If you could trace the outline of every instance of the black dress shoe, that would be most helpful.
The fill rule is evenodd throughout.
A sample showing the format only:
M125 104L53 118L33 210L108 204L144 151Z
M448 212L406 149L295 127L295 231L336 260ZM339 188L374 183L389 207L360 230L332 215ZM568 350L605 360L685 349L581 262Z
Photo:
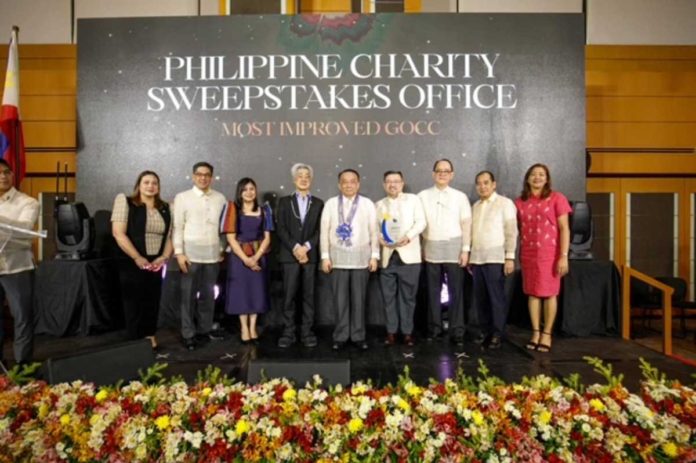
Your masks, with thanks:
M190 338L184 338L183 341L184 346L187 350L192 351L196 349L197 345L196 341L194 337Z
M490 335L486 335L482 333L481 333L475 338L474 343L481 345L485 345L489 340L490 342Z
M335 341L334 341L332 345L332 349L335 351L337 351L341 350L345 346L345 342Z
M311 348L315 347L318 345L318 341L316 337L317 336L312 335L306 337L302 339L302 343L304 347Z
M431 341L436 341L441 339L445 336L444 335L441 331L440 333L428 333L426 339L428 341L433 342Z
M283 348L288 348L294 344L295 344L296 341L297 340L289 336L281 336L278 341L278 347Z
M498 349L502 346L502 341L500 336L492 336L486 346L487 348L492 349Z
M413 347L415 343L415 340L412 335L404 335L403 339L403 343L407 346L409 347Z
M367 342L365 341L355 341L353 342L356 347L362 350L368 350L369 347Z
M464 345L464 336L462 335L456 335L451 338L451 339L453 343L460 347Z

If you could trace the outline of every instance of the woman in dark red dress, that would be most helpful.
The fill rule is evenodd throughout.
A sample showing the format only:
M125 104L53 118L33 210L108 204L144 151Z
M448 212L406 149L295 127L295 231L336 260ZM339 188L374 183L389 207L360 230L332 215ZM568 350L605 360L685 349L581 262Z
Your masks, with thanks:
M551 189L551 179L548 167L543 164L533 164L526 173L521 196L515 200L520 236L520 261L522 270L523 290L528 297L528 307L533 331L531 339L527 345L527 349L547 352L551 351L552 331L557 312L557 297L560 291L560 278L568 273L568 255L570 239L570 233L568 216L572 211L569 203L565 196ZM540 328L542 306L544 323L542 331Z

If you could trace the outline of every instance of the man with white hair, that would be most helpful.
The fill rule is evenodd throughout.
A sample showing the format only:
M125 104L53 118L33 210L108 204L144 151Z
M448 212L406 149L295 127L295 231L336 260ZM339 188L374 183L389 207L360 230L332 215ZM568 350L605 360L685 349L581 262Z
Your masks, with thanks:
M305 347L316 347L317 339L313 332L315 303L314 298L315 277L319 255L319 226L324 204L322 200L312 195L310 191L313 175L313 168L306 164L299 163L292 166L291 173L296 190L293 194L281 198L278 203L276 232L281 244L277 260L282 265L284 294L283 305L283 332L278 341L278 346L282 348L291 347L297 340L295 318L296 296L300 295L302 306L302 318L300 330L300 340Z

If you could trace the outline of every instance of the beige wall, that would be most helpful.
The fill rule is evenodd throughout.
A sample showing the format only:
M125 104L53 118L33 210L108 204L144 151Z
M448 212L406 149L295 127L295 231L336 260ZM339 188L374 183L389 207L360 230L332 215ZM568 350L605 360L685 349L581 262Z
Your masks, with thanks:
M696 0L587 0L587 44L598 44L635 45L641 44L660 45L696 45Z
M696 0L586 0L587 10L587 44L692 45L696 44ZM20 26L20 43L73 43L70 0L0 0L0 44L4 33L7 37L13 24ZM198 14L199 0L74 0L74 18L141 16L182 16ZM472 13L504 12L517 13L552 12L559 13L576 13L582 11L583 0L421 0L421 12L451 12ZM205 15L216 15L219 9L219 0L200 0L200 14Z
M70 0L0 0L0 43L4 45L8 42L12 26L15 25L20 27L19 42L26 44L46 44L50 43L59 44L70 43L71 32L70 13Z
M582 12L583 0L459 0L459 12L462 13L575 13Z
M61 44L74 43L77 39L73 37L71 25L71 0L0 0L0 43L4 43L3 34L9 35L12 25L20 26L20 44ZM160 16L198 16L199 0L74 0L74 14L75 20L82 18ZM200 0L200 15L217 15L219 10L219 0Z

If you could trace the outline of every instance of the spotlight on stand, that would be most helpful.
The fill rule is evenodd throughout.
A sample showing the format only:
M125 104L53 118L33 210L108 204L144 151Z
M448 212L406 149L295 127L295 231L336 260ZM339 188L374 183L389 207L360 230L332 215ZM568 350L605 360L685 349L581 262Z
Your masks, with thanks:
M79 202L77 203L68 203L58 204L56 212L56 230L55 237L57 253L56 259L73 260L83 260L89 258L94 245L95 235L93 222L85 205Z
M569 259L574 260L592 260L593 256L590 250L592 246L594 228L592 219L592 215L590 206L587 202L581 201L571 202L573 212L569 219L571 237L570 246Z

